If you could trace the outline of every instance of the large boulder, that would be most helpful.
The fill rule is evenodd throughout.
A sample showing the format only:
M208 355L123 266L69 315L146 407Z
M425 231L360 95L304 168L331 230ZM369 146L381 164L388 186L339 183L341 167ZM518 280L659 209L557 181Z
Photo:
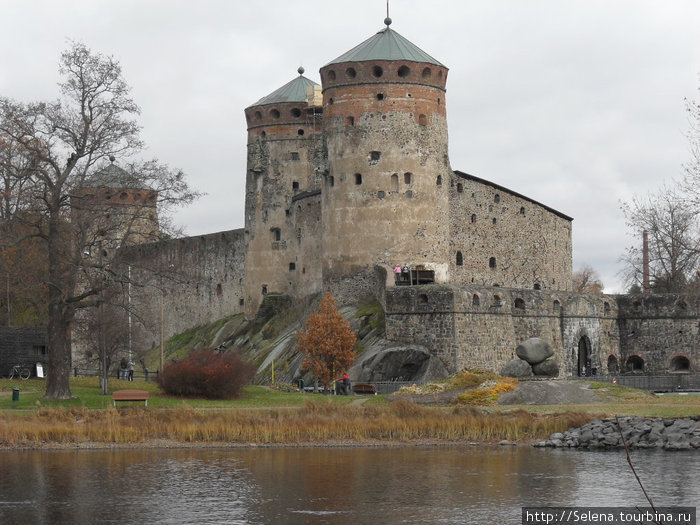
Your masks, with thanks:
M550 345L537 336L526 340L517 346L516 351L516 355L521 359L525 360L531 365L535 365L554 355Z
M418 345L407 345L388 348L359 360L350 370L350 374L354 381L359 382L388 381L396 380L401 381L432 381L442 379L448 376L448 372L442 362L425 347Z
M539 376L556 377L559 375L559 369L558 364L555 359L549 358L537 364L532 366L532 371L535 375Z
M504 365L501 369L500 374L501 376L518 378L530 377L534 374L531 366L528 362L521 359L513 359Z

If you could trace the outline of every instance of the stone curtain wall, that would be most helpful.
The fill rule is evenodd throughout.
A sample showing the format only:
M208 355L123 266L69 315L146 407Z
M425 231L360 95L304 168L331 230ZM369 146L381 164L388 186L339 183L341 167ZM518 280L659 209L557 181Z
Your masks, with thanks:
M571 244L571 219L541 204L488 181L455 171L450 183L450 270L451 282L462 284L474 284L484 286L501 286L528 289L538 287L543 290L570 290L572 269Z
M551 345L560 367L561 375L568 376L577 374L576 362L579 341L584 335L590 340L593 363L606 363L608 355L619 355L616 311L613 297L599 295L510 289L494 287L432 285L434 286L389 287L386 294L386 324L387 338L396 342L421 344L440 357L452 373L467 367L480 367L498 372L505 363L516 357L515 350L518 344L531 337L540 337Z
M698 372L700 353L698 346L700 335L700 299L696 297L677 295L636 295L618 297L620 324L620 360L623 370L632 365L629 358L640 357L644 364L641 372L649 374L667 373L673 370L674 359L687 359L690 366L690 372Z
M145 331L139 343L150 347L160 345L160 328L162 323L166 339L178 333L243 311L243 284L245 279L243 230L239 229L142 245L133 248L129 260L132 266L132 279L140 285L132 287L132 302L139 315L143 317ZM161 297L163 301L163 314L161 317ZM164 276L161 280L160 271Z

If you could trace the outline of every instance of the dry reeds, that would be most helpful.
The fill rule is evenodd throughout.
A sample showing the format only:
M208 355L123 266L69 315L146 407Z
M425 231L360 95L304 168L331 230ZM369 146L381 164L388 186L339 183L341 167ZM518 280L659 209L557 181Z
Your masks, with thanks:
M486 414L472 407L456 407L450 410L421 406L405 401L397 401L385 406L344 406L322 401L308 401L303 407L296 409L266 409L196 410L190 407L156 410L142 408L93 410L85 409L41 409L30 415L0 414L0 446L39 446L43 444L66 444L92 442L112 444L141 443L164 439L185 443L293 444L335 442L396 441L470 442L527 441L545 437L573 426L579 426L592 418L589 414L572 413L549 415L537 415L522 411L508 413Z

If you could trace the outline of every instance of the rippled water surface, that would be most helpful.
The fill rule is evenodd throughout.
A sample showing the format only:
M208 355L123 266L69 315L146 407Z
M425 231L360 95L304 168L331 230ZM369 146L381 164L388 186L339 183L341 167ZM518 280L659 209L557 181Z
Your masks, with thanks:
M0 452L0 524L104 523L151 524L393 524L520 524L521 506L619 506L646 505L646 500L627 464L624 452L590 452L519 447L410 447L402 448L370 448L63 451ZM700 505L700 452L658 452L633 452L633 461L655 505Z

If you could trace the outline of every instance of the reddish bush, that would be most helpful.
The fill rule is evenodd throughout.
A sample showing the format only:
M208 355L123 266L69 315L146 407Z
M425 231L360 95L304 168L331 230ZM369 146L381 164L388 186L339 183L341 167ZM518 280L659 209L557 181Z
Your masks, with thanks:
M216 353L211 350L199 350L191 353L188 357L181 361L168 364L158 377L158 384L166 394L193 397L202 397L212 399L229 399L237 397L240 393L243 386L249 383L256 370L249 364L241 360L238 354L232 352Z

